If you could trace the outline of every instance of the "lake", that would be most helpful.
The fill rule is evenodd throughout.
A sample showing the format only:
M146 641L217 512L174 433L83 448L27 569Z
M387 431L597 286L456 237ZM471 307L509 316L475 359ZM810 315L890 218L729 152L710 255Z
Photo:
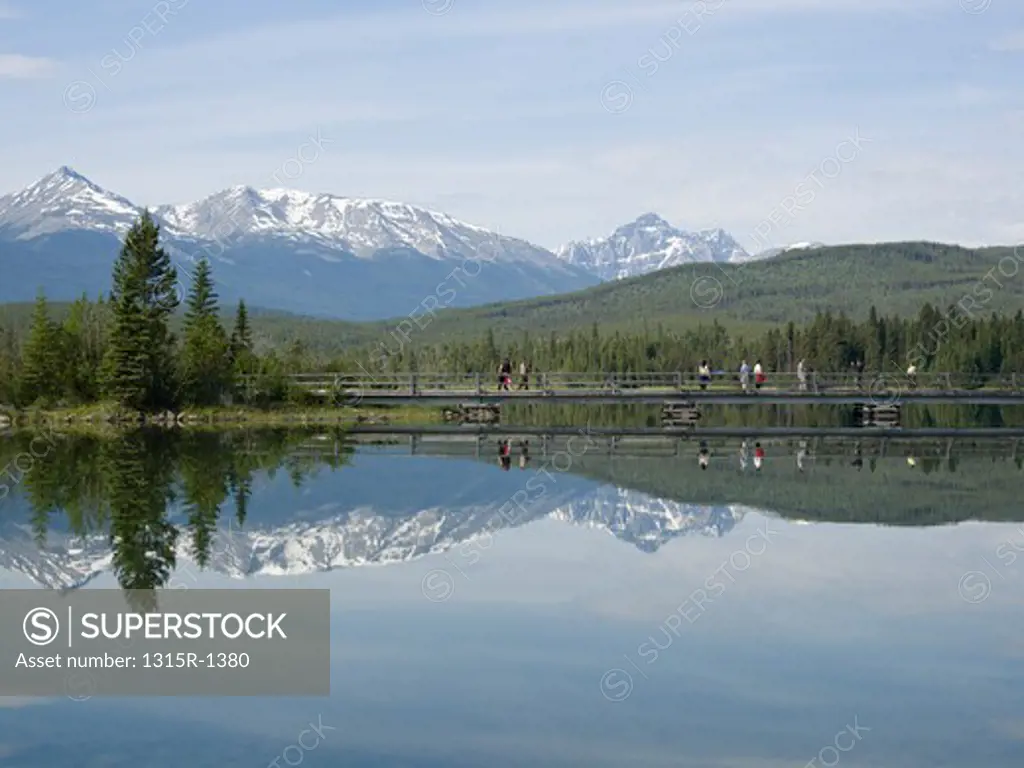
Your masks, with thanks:
M329 698L0 698L0 764L19 768L233 766L683 766L725 768L801 766L1015 766L1024 765L1024 453L1016 441L749 440L532 438L503 445L496 438L354 437L330 431L140 432L116 438L49 436L32 449L29 436L0 437L0 589L318 588L331 591L331 694Z

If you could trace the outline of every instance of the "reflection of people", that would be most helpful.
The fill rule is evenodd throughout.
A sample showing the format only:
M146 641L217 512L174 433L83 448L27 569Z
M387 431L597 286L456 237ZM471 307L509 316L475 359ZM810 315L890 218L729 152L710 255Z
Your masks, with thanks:
M861 443L858 441L855 446L855 457L851 465L857 467L858 471L863 470L863 460L862 456Z
M807 445L805 440L801 440L799 443L796 458L797 467L800 472L804 472L805 468L804 463L807 451L805 446Z
M761 469L765 454L764 450L759 442L755 442L754 463L754 467L757 472Z
M521 442L521 448L519 460L519 467L521 470L525 470L530 460L529 451L529 442L525 440Z
M741 471L746 471L749 461L749 447L747 441L743 440L741 444L739 457L740 467Z
M511 467L510 446L508 440L500 440L498 444L499 448L499 464L502 470L508 471Z
M707 445L705 441L701 441L699 455L699 464L702 470L707 470L709 463L709 453Z

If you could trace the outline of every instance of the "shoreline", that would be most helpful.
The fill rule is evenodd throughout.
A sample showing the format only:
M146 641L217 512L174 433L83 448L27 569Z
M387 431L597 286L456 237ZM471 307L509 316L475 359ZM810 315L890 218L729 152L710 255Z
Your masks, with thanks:
M86 406L55 408L0 408L0 430L15 430L39 428L73 431L80 429L93 430L100 429L119 430L144 427L179 428L284 427L323 425L340 426L374 425L430 425L443 423L441 408L418 406L351 407L299 407L287 406L267 408L248 406L220 406L147 413L122 408L112 404L97 404Z

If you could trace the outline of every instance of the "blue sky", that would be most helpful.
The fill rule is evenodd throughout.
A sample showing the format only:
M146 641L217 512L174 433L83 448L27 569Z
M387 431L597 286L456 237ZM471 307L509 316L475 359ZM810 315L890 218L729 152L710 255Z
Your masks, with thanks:
M237 183L415 202L552 248L572 238L600 235L650 209L685 228L725 227L749 249L805 240L835 242L922 238L974 244L1024 242L1024 144L1024 5L1016 0L760 0L405 0L271 3L266 0L95 0L89 3L0 0L0 168L0 193L13 192L64 163L141 205L189 201Z

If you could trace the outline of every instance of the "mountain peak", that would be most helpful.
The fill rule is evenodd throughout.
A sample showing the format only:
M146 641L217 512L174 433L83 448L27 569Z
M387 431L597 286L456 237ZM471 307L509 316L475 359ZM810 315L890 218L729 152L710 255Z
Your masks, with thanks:
M26 239L68 230L81 229L119 233L125 232L137 218L141 210L125 198L105 190L69 166L62 165L19 192L0 198L0 225L14 232L19 238Z
M737 262L749 259L749 254L723 229L711 229L693 233L675 228L658 214L648 211L629 223L619 227L607 238L569 243L558 250L557 255L569 263L587 270L604 280L621 279L694 262Z
M651 212L647 212L637 217L631 225L639 227L650 227L662 229L673 229L669 222L658 214Z
M44 178L66 178L86 183L95 186L91 181L71 167L66 165L62 165Z

